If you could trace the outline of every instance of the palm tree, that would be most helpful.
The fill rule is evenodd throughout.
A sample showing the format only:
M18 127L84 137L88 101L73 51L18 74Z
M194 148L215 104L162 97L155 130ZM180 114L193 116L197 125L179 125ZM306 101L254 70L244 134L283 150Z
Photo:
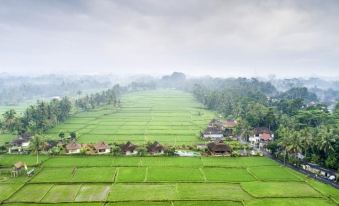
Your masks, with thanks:
M7 111L3 114L3 123L4 129L10 132L14 132L18 125L18 118L16 116L16 111L13 109L11 109Z
M41 136L39 135L35 135L32 140L31 145L32 151L36 153L36 164L39 164L39 152L41 148L43 145L43 141Z
M325 153L327 156L329 152L334 151L334 147L333 147L332 143L335 143L336 140L335 137L336 136L333 130L334 129L332 129L328 127L322 127L320 128L319 137L319 149Z
M284 153L283 152L284 158L284 165L286 165L286 158L288 154L288 148L290 144L289 132L287 128L281 128L279 132L279 133L281 137L279 140L279 141L278 145L282 148Z
M240 135L245 141L249 141L248 139L249 137L252 133L252 129L248 123L248 122L244 120L245 121L241 121L239 125L236 128L236 133Z
M308 127L304 128L306 129L300 130L302 131L300 133L301 137L302 146L304 150L304 156L307 157L307 151L313 146L314 142L314 132Z
M289 138L289 146L288 144L287 149L288 153L292 153L295 157L301 151L303 147L302 146L302 142L300 137L300 133L297 131L290 131Z
M284 161L284 166L286 163L286 159L290 153L291 153L295 155L299 153L301 151L302 147L301 140L300 136L298 132L293 130L289 130L288 128L284 127L279 129L279 133L281 137L279 142L278 145L283 149Z

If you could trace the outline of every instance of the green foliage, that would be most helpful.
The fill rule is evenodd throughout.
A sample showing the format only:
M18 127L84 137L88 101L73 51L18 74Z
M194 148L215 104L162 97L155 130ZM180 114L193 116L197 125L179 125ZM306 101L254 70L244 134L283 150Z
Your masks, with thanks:
M283 99L285 98L281 99L276 103L273 105L277 106L278 111L282 112L280 113L288 114L290 116L294 115L304 106L303 99Z
M138 155L141 156L145 156L147 153L147 149L144 147L138 147Z
M73 132L70 132L70 138L74 140L76 140L77 136L77 134L74 130Z
M121 92L121 89L119 85L116 85L112 88L104 91L100 93L90 94L92 95L87 95L84 97L80 98L75 101L75 105L79 108L84 111L86 111L97 108L98 106L105 105L112 105L117 106L120 102L118 98Z
M316 94L313 93L308 91L309 90L305 87L294 87L279 95L281 96L278 96L282 99L287 99L294 100L301 99L305 102L317 101L317 97Z

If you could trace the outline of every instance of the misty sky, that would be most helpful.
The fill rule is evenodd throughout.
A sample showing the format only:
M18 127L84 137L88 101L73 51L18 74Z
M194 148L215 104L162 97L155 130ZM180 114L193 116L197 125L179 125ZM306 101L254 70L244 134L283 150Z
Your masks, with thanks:
M297 0L293 1L269 0L265 1L247 0L200 0L118 0L114 1L102 0L0 0L0 72L21 74L62 73L86 73L139 74L143 73L162 74L174 71L182 71L192 75L249 76L257 75L266 76L273 74L280 76L301 76L306 75L339 76L339 0Z

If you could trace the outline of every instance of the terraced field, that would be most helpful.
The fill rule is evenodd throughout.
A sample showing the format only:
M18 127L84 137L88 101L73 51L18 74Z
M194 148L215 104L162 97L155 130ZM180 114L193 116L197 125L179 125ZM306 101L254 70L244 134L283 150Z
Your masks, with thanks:
M12 206L19 205L70 205L89 206L93 205L120 206L124 205L131 206L205 206L209 205L224 206L314 206L334 206L339 204L339 190L308 178L303 175L284 167L265 157L243 157L239 158L225 157L208 157L194 158L172 157L123 157L97 156L75 157L70 156L48 157L41 157L43 161L42 166L36 169L37 173L32 177L10 178L8 174L0 173L0 202L4 205ZM32 161L34 156L6 156L0 156L0 160L7 160L4 166L8 167L15 162L20 160L29 162L29 168L33 168Z
M154 90L148 91L129 93L122 97L122 104L121 108L115 108L111 106L102 107L89 112L83 112L73 116L70 120L48 131L47 135L55 139L60 131L69 132L76 131L79 137L79 141L83 143L92 143L102 140L108 142L124 142L128 140L138 144L142 144L148 141L152 141L157 140L164 144L176 145L185 144L193 144L200 141L199 136L200 131L206 127L208 122L216 115L205 109L195 100L191 94L175 90Z

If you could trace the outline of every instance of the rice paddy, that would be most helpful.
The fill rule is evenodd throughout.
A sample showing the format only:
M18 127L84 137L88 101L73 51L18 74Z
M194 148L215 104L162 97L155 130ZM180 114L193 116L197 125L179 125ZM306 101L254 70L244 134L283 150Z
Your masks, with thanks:
M121 97L121 108L115 108L111 106L106 106L87 112L83 112L76 114L66 122L48 131L47 134L50 138L57 138L59 132L62 131L68 133L73 131L77 132L80 143L91 143L99 141L105 141L109 143L120 143L129 140L137 144L143 144L149 141L158 141L164 144L172 145L193 144L201 142L199 136L201 131L206 127L208 123L215 115L213 112L207 110L199 103L195 100L191 94L175 90L156 90L152 91L146 91L129 93Z
M314 206L334 206L338 204L339 190L311 179L288 168L279 165L275 162L265 157L243 157L239 158L227 157L194 157L190 158L178 157L122 157L100 156L61 156L57 157L40 157L43 161L40 166L36 168L36 173L33 177L19 178L15 181L7 174L7 180L0 181L0 201L4 205L60 205L67 204L77 206L97 205L116 206L124 205L137 206L149 205L160 206L203 206L207 205L234 206L244 205L249 206L266 205L283 206L287 205ZM6 156L0 156L2 160L7 158L13 161L17 160L21 157L28 159L26 155ZM6 176L6 174L0 174L0 176Z

